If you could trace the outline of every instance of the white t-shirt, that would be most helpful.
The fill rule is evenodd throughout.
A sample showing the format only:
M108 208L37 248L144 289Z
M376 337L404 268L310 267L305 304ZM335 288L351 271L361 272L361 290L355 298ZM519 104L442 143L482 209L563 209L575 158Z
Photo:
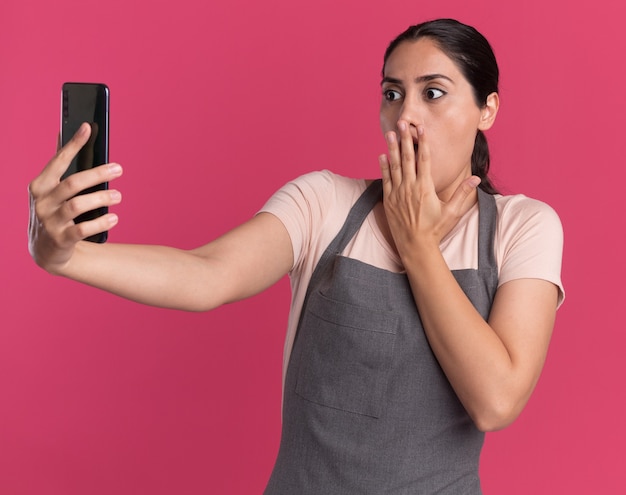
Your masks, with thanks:
M292 299L285 344L283 366L283 380L287 367L303 302L310 278L322 254L344 224L350 209L366 188L366 180L346 178L325 170L304 175L286 184L270 198L261 211L271 213L280 219L288 231L293 246L294 264L290 272ZM522 195L503 196L496 194L497 218L494 246L499 275L498 286L515 279L534 278L550 281L559 287L559 306L565 296L560 276L561 268L563 236L561 223L555 211L546 204ZM394 272L404 272L399 257L383 236L372 211L344 251L342 255ZM478 250L478 204L465 214L454 228L440 243L441 252L449 268L453 270L477 268Z

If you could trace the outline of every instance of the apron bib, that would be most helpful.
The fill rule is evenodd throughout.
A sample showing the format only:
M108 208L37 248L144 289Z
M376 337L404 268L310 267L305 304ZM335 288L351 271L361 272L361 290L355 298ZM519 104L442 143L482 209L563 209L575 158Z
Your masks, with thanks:
M264 495L328 495L481 494L478 466L484 435L477 429L461 404L438 363L427 341L406 275L385 270L340 255L382 195L381 181L374 181L352 208L344 225L318 262L308 287L286 376L280 450ZM478 269L453 270L455 278L481 315L487 320L498 282L493 245L496 221L495 198L479 190Z

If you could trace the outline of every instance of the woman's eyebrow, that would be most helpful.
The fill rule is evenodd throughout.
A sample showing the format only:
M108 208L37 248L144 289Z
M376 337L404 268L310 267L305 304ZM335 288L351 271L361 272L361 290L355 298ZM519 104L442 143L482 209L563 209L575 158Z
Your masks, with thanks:
M414 79L414 82L418 84L431 81L437 79L444 79L454 84L454 81L449 77L442 74L429 74L422 76L420 76ZM386 76L381 80L381 85L385 83L396 84L402 84L402 80L395 78Z

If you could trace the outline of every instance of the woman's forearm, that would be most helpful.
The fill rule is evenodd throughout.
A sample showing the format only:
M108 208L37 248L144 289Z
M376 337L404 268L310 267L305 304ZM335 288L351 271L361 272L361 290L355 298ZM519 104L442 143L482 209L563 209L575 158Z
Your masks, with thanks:
M84 241L77 244L69 261L53 273L102 289L128 299L148 305L192 311L204 311L254 295L272 285L288 272L293 262L291 242L284 225L274 215L262 213L204 246L188 251L169 247L110 243L98 244Z
M216 278L211 276L211 261L186 251L162 246L119 244L110 243L98 244L84 241L77 244L72 258L57 274L104 290L128 299L148 305L194 311L211 309L220 304L219 297L211 298L211 280Z
M543 281L524 282L510 286L495 298L494 308L496 316L487 322L481 317L454 278L437 246L430 246L413 250L413 255L405 261L411 287L428 340L441 366L462 403L481 430L499 429L513 421L526 403L536 383L544 360L553 322L553 314L556 307L556 289ZM512 317L527 305L528 292L537 290L548 295L525 310L538 312L525 321L522 314ZM509 301L514 297L522 298L518 306ZM554 293L554 301L549 297ZM527 336L519 336L523 331ZM536 332L537 338L531 338Z

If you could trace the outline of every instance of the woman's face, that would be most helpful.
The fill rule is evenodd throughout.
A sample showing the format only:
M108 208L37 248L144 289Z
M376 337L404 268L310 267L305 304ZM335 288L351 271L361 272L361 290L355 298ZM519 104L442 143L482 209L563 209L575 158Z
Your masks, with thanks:
M397 131L397 123L401 119L409 123L415 142L417 142L417 126L422 125L430 146L434 186L441 200L447 200L463 180L471 175L471 157L477 131L489 128L497 111L497 98L495 94L495 110L491 104L480 109L475 100L472 88L453 61L429 38L422 38L416 41L400 43L387 59L384 69L380 115L382 132Z

